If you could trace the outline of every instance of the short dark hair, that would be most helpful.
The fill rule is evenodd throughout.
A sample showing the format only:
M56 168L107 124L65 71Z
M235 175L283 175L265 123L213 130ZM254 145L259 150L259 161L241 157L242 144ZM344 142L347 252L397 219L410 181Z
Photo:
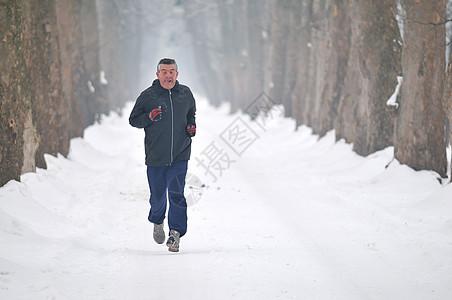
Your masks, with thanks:
M170 58L164 58L160 60L157 66L157 72L161 71L160 70L160 67L162 64L166 65L170 65L174 64L176 68L176 72L178 68L177 65L177 64L175 60Z

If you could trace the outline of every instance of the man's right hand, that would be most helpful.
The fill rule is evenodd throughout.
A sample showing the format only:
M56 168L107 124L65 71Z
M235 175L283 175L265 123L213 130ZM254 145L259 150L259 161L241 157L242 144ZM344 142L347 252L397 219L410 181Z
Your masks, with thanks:
M156 122L160 120L161 120L162 116L162 110L160 105L158 108L154 109L150 112L149 117L152 122Z

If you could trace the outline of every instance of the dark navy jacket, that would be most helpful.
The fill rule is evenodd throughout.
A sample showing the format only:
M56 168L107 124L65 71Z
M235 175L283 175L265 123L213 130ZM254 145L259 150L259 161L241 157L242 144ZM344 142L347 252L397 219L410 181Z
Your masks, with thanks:
M174 162L190 159L191 150L191 139L186 131L187 124L191 124L195 125L195 113L196 111L195 100L189 88L176 82L175 86L170 90L163 88L157 78L150 87L143 91L137 99L129 118L130 125L139 128L144 128L145 132L145 143L146 165L151 166L161 166L170 165ZM153 123L149 117L151 111L161 106L162 110L162 119Z

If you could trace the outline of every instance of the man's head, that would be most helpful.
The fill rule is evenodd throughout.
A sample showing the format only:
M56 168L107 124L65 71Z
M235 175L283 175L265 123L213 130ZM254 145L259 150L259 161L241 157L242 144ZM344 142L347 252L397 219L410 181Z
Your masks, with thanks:
M175 59L164 58L159 61L159 62L157 66L157 72L156 74L161 86L164 88L169 90L173 88L176 82L176 80L178 76L177 65Z

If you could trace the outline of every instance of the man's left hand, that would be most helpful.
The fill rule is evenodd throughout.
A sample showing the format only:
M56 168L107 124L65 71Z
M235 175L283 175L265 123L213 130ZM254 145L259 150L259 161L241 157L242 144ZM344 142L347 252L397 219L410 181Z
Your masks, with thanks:
M191 124L188 124L186 128L187 132L187 134L191 137L195 136L196 132L196 126Z

